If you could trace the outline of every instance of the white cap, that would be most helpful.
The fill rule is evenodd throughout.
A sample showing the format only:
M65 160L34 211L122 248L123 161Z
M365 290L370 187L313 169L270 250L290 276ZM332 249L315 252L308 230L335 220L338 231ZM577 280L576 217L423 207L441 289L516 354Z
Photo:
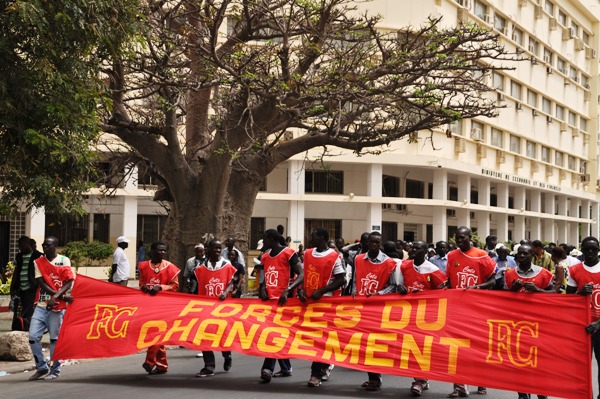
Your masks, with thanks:
M198 243L194 248L196 249L199 248L204 249L204 245L202 243Z
M130 241L124 236L119 236L116 240L117 244L124 243L129 243Z
M260 239L257 244L257 250L261 250L263 247L263 239Z
M498 243L495 247L494 249L497 251L499 249L503 247L504 247L506 246L502 243Z

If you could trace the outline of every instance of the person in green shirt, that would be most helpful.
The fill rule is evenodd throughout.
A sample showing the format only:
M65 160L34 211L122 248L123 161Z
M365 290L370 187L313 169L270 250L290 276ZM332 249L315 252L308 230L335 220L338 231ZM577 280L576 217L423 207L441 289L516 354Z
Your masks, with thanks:
M32 240L26 236L21 236L18 240L18 245L19 251L14 262L15 266L13 277L10 288L10 295L13 301L14 317L13 315L12 331L28 331L35 304L35 297L37 289L37 282L35 278L35 272L33 264L34 260L42 256L42 253L34 249L32 245Z

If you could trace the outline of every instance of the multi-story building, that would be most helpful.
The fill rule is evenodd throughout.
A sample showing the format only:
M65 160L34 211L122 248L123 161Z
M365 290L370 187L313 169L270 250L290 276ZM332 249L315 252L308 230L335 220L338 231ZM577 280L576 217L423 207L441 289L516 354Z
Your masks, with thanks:
M483 76L496 91L490 93L501 107L498 117L467 120L416 135L394 144L382 154L359 157L342 150L330 149L331 156L325 158L326 167L305 161L318 155L317 150L296 156L283 163L270 175L256 202L250 235L250 247L254 246L264 229L282 224L295 243L305 242L311 229L320 226L326 226L333 236L354 240L364 231L381 230L385 239L423 239L431 242L448 238L459 225L471 226L481 236L496 234L500 240L536 239L577 244L584 235L598 235L598 50L600 42L600 7L596 1L520 0L376 0L368 4L369 11L384 16L379 28L389 30L419 24L430 16L442 16L445 24L475 23L493 29L507 49L515 51L525 60L514 64L515 69ZM2 256L7 259L14 255L16 238L25 232L40 241L47 234L56 234L63 241L86 238L112 242L120 235L148 242L158 238L165 218L163 209L151 201L154 187L146 174L133 170L140 178L116 189L112 196L101 196L98 191L89 192L88 217L76 222L66 220L62 222L42 211L0 223L1 248L9 248ZM131 259L136 248L133 244L129 250Z

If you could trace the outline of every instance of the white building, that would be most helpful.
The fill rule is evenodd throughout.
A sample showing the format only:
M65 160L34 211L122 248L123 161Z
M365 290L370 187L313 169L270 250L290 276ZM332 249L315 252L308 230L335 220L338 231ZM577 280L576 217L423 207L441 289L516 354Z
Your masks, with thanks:
M516 69L486 77L497 92L492 94L503 108L497 118L477 118L419 134L416 142L400 141L383 154L360 157L330 148L335 155L326 159L327 170L305 162L306 154L299 155L280 165L267 179L266 190L259 193L253 215L250 245L255 246L262 230L282 224L296 244L305 241L312 227L326 226L332 235L352 241L365 231L381 230L385 239L423 239L429 242L445 239L460 225L473 227L482 238L493 233L501 240L537 239L575 244L586 235L598 235L598 50L600 42L600 4L593 0L570 1L546 0L376 0L368 4L369 12L383 15L381 29L396 29L419 24L429 16L443 16L446 24L473 22L496 30L506 48L518 51L530 61L515 63ZM0 263L14 256L17 236L29 234L39 242L51 232L66 240L86 238L107 241L114 245L116 236L126 235L134 242L141 240L148 242L159 238L165 212L152 201L152 183L141 176L139 182L128 182L126 187L116 189L114 196L102 197L90 192L88 208L91 215L76 226L53 228L54 219L42 211L0 223L0 248L4 248ZM135 245L130 246L129 257L134 260Z

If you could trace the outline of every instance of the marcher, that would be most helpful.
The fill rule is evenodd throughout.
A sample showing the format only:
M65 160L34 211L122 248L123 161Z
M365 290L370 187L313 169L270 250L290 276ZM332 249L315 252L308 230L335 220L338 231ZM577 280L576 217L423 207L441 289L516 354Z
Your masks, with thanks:
M234 286L234 276L237 270L229 261L221 257L222 249L221 241L217 239L212 239L208 244L206 261L194 270L194 273L198 282L198 295L218 298L222 300L226 299L232 291ZM202 351L205 365L196 376L201 378L205 377L214 376L216 365L215 355L213 351ZM222 354L224 361L223 369L228 372L232 366L232 360L231 351L223 351Z
M245 268L245 261L243 253L239 249L235 247L235 244L236 240L232 237L228 237L225 241L224 245L225 244L220 256L225 259L229 259L228 255L230 251L234 251L238 252L239 257L238 258L239 263Z
M178 277L180 270L177 266L164 259L166 252L166 246L162 241L158 241L151 244L151 260L144 261L139 264L139 285L142 292L150 294L152 296L156 295L159 291L178 291L179 286ZM168 370L168 366L166 349L164 345L153 345L148 348L145 361L142 366L149 374L165 374Z
M444 288L446 277L444 273L433 263L425 259L426 251L426 243L423 241L415 241L409 254L409 259L402 262L401 269L401 275L399 287L399 292L403 294ZM421 396L422 392L429 389L429 384L427 379L415 378L409 391L415 396Z
M241 298L242 293L242 289L243 279L245 275L245 270L243 265L239 261L239 253L236 251L231 251L228 255L228 259L232 265L236 268L236 272L233 277L233 287L232 298Z
M124 250L128 248L129 240L125 236L121 236L116 239L117 244L117 248L113 254L113 261L111 270L111 274L109 277L109 281L123 286L127 286L129 277L130 270L130 266L128 258Z
M194 272L195 269L206 261L205 248L202 243L197 243L194 248L194 256L190 258L186 261L186 265L184 269L183 275L184 287L183 291L188 293L197 294L197 281Z
M597 377L600 384L600 304L596 299L600 289L600 261L599 257L600 245L597 238L593 237L587 237L582 240L581 245L581 251L584 258L583 263L570 266L566 292L570 294L589 295L590 301L591 313L589 323L586 327L586 332L591 335L591 339L594 356L599 367Z
M345 283L345 277L346 271L343 265L343 261L341 257L335 250L328 248L329 234L325 228L317 228L311 234L311 243L313 247L305 251L304 260L304 285L307 298L317 301L324 296L341 295L341 289ZM323 379L331 370L329 364L318 362L313 362L311 366L311 375L307 385L310 387L319 387Z
M265 252L261 255L261 259L263 277L259 290L259 296L263 301L272 300L278 300L278 306L283 306L287 301L290 292L301 285L303 281L303 271L300 265L298 256L294 250L286 246L281 245L280 236L277 230L270 229L264 232L263 245ZM260 377L264 382L269 383L273 377L286 377L292 375L292 367L289 359L278 359L281 369L278 373L274 373L276 361L274 358L265 358L261 370ZM290 274L297 275L296 279L290 283L289 278ZM302 289L299 289L299 295L306 299Z
M530 243L533 249L534 257L532 261L535 265L543 267L548 270L554 275L554 264L552 261L551 256L548 252L544 250L543 243L539 240L535 240Z
M495 250L497 256L491 258L496 262L495 281L494 290L505 290L505 285L504 276L507 270L514 269L516 266L515 258L509 255L510 251L504 244L501 243L496 245Z
M471 233L468 227L462 226L457 229L455 235L456 249L448 253L448 259L446 273L448 287L452 289L491 289L495 284L495 275L496 263L490 258L485 250L478 249L473 246ZM468 386L461 384L454 384L454 389L447 397L452 398L469 396ZM487 393L486 387L478 387L478 393L483 394Z
M444 273L446 272L447 264L447 254L449 251L449 247L446 241L438 241L435 246L436 255L428 260L435 265Z
M396 261L385 254L381 251L381 234L378 232L371 232L368 236L366 246L367 252L357 255L354 260L355 266L355 276L352 292L353 297L357 296L368 297L372 295L379 295L394 294L399 283L400 270ZM361 385L368 391L376 391L381 389L382 383L382 377L380 373L368 372L368 380Z
M15 257L13 276L10 288L10 296L13 303L14 314L11 329L14 331L28 331L35 306L35 298L38 286L35 276L35 270L34 261L44 255L31 247L31 239L26 236L21 236L18 240L17 244L20 252Z
M42 351L41 338L47 329L50 336L50 358L52 358L63 320L66 307L73 299L67 293L73 285L74 278L71 268L70 259L65 256L57 254L58 238L49 235L42 244L44 255L34 260L35 276L38 284L37 293L38 301L35 308L29 330L29 341L37 370L28 380L33 381L44 377L45 380L54 380L60 377L61 365L59 360L54 359L49 371Z
M515 259L518 265L517 267L506 271L505 278L506 289L513 292L554 293L553 282L554 277L548 270L539 266L532 264L533 254L533 249L529 244L519 246ZM518 399L530 399L531 394L518 392ZM538 399L547 399L547 396L541 395L537 395Z

